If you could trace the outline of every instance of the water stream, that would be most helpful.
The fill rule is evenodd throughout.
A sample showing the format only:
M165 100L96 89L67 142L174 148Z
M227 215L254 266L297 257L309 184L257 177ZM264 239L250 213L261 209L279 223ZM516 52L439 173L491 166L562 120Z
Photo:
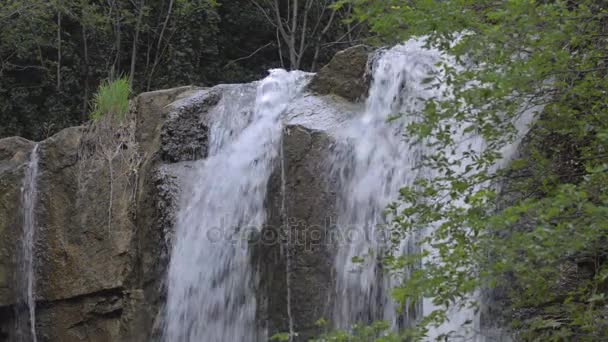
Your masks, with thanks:
M21 243L21 252L19 258L19 268L18 282L19 294L17 306L17 341L37 341L36 329L35 298L35 267L34 246L37 227L35 212L38 197L37 184L39 157L38 149L39 145L36 143L30 155L30 159L25 173L22 190L22 209L23 227Z
M423 81L435 67L441 56L439 51L424 49L420 41L412 40L382 53L377 59L373 68L372 82L364 113L341 128L335 134L341 143L331 158L332 171L338 176L340 183L338 226L341 230L340 236L348 236L347 240L341 241L335 262L336 274L336 302L334 306L333 318L337 327L348 328L354 323L370 323L376 320L388 320L396 327L410 324L416 312L412 310L398 318L388 292L392 281L383 271L377 255L386 247L385 231L378 226L389 222L383 213L389 203L395 200L401 187L412 183L420 174L416 168L425 152L425 146L409 146L403 136L405 126L416 117L410 113L420 112L426 99L441 95L441 89L429 88ZM404 254L414 252L415 240L406 237L402 245ZM400 114L405 114L390 123L390 117Z
M187 189L177 219L175 242L170 262L168 280L167 321L164 340L173 342L188 341L206 341L211 342L240 341L244 342L263 340L265 332L256 323L255 275L252 270L247 241L248 232L257 232L265 222L264 202L268 180L273 169L273 162L278 156L283 124L282 116L289 102L305 84L304 73L273 70L268 77L258 83L254 103L239 100L239 92L233 93L233 97L225 95L217 110L209 114L210 126L209 158L196 163L191 179L185 180Z
M423 40L413 39L380 53L373 66L372 83L363 113L335 131L339 143L330 161L332 172L339 178L338 221L340 244L335 261L336 279L333 318L336 328L350 328L354 323L367 324L379 320L389 321L394 329L412 325L418 317L430 314L436 308L430 298L425 298L415 307L408 306L401 316L397 314L389 292L395 281L383 270L379 255L389 247L387 231L380 228L391 221L384 211L389 203L396 200L400 187L413 185L415 180L420 177L431 179L438 175L435 170L421 167L422 157L433 155L436 151L426 143L410 144L404 135L406 125L416 121L428 99L445 99L452 94L445 82L441 81L444 74L442 63L457 68L452 58L438 50L426 48ZM454 331L450 341L485 341L480 331L479 316L474 309L458 308L448 312L447 322L440 326L431 328L428 334L428 341ZM474 133L465 134L460 128L453 131L453 138L456 143L451 158L455 160L465 160L466 151L482 152L485 147L485 139ZM418 253L420 248L416 243L421 237L407 236L402 237L398 252L404 254ZM515 124L521 137L525 133L536 107L527 111ZM503 158L494 168L504 167L515 152L517 142L502 149ZM463 171L467 163L463 162L460 169L454 172Z

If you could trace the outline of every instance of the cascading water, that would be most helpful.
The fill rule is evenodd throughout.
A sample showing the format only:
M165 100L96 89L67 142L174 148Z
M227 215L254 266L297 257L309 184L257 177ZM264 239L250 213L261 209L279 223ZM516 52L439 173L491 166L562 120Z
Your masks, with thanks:
M446 82L441 82L443 72L439 61L456 67L450 57L437 50L425 48L424 40L415 39L380 53L374 61L372 83L364 111L355 109L321 97L299 95L306 84L309 74L276 70L258 84L255 96L247 85L223 86L223 98L207 115L210 133L208 158L191 164L191 170L183 181L182 201L177 217L176 233L168 273L168 293L164 331L165 341L235 341L256 342L267 338L262 322L256 320L257 303L255 293L257 278L253 271L247 237L257 233L265 221L265 200L268 181L278 158L282 158L281 136L284 121L327 131L336 141L328 160L332 179L338 179L337 217L338 245L335 260L335 290L332 303L332 323L339 328L349 328L355 324L387 319L395 329L414 324L418 315L426 315L434 309L431 300L426 298L399 315L389 293L396 281L383 270L379 255L389 247L387 231L380 227L391 220L384 213L388 204L397 199L400 187L413 184L418 177L434 178L433 170L420 168L421 160L437 151L423 143L410 144L403 135L407 125L415 121L429 99L451 96ZM482 340L464 325L478 328L478 318L473 309L461 309L449 313L448 322L429 331L429 340L454 330L460 337L452 340ZM456 146L453 158L460 158L468 150L482 151L485 144L481 137L456 131L455 140L465 141L466 146ZM287 275L286 310L291 338L299 322L294 322L290 284ZM402 240L398 253L417 253L419 237L411 236ZM281 215L285 215L285 164L280 164L282 192ZM290 273L294 267L287 247L285 272ZM514 152L513 145L504 150L505 160ZM530 121L529 117L519 123L520 130ZM403 114L394 120L388 120L398 114ZM436 81L427 82L432 75Z
M209 113L210 127L209 158L195 163L193 175L185 181L184 188L191 189L183 194L183 201L177 217L176 233L168 273L168 295L166 313L165 340L173 342L188 341L194 342L257 341L266 338L256 322L255 275L252 271L248 248L247 233L258 231L265 221L264 202L268 180L273 169L273 162L278 157L282 128L282 116L290 100L301 91L307 79L306 73L272 70L268 77L258 83L254 105L248 101L239 101L239 93L233 97L225 95L215 112ZM251 114L252 104L255 109Z
M412 184L420 176L431 179L437 176L433 170L419 168L422 157L432 155L435 151L426 144L408 144L404 138L405 127L416 119L416 113L420 113L428 99L452 96L445 82L428 82L429 77L441 78L443 71L439 62L456 66L451 58L437 50L424 47L424 41L414 39L382 53L373 65L373 76L365 111L361 116L350 121L336 133L339 143L330 162L332 171L339 179L340 189L338 221L340 243L335 262L336 274L336 300L333 313L334 324L341 328L348 328L357 323L368 323L378 320L390 321L395 328L414 324L417 314L427 315L436 309L430 298L424 298L418 306L400 316L396 314L395 307L388 294L392 279L384 273L377 257L388 245L386 231L377 227L391 220L382 213L389 203L397 199L399 188ZM484 341L485 337L479 333L479 318L474 309L460 308L449 312L447 323L430 329L427 338L431 340L448 333L452 333L451 341ZM455 148L452 158L463 159L466 151L482 152L486 144L481 136L455 131L455 140L460 142ZM525 133L537 108L530 108L514 123L521 136ZM417 252L416 237L402 239L399 252L406 254ZM502 150L503 159L495 165L495 169L504 166L514 153L518 144L511 144ZM397 115L401 116L389 123L390 118Z
M35 285L34 262L34 245L37 223L36 225L35 209L37 201L37 183L39 156L38 153L38 144L36 144L31 152L30 159L25 175L22 191L23 230L21 241L21 254L19 258L19 265L18 286L20 290L17 305L17 323L16 336L18 341L37 341L35 313Z
M422 157L432 155L435 151L423 143L409 145L403 135L408 124L416 120L416 114L422 112L426 100L451 96L445 82L438 81L443 73L440 62L455 66L450 57L437 50L424 48L424 40L414 39L382 53L373 65L373 78L364 113L348 122L335 133L339 142L330 161L332 171L339 179L340 189L338 221L340 244L335 261L336 277L333 317L334 324L340 328L349 328L354 324L385 320L391 322L394 328L414 324L416 314L427 315L435 309L431 299L424 299L419 306L400 315L396 315L395 306L389 295L392 279L384 273L377 255L388 247L386 231L378 227L391 221L383 213L389 203L397 199L399 189L414 182L419 176L434 178L434 170L419 168ZM451 340L484 340L478 333L478 316L473 309L460 309L449 312L447 324L430 329L427 339L431 340L454 330L458 336ZM463 146L456 146L453 158L462 158L466 150L482 151L485 145L482 138L473 134L465 135L461 132L456 132L455 141L464 141ZM417 252L416 237L410 237L402 240L399 252L407 254ZM524 131L531 119L530 115L517 122L520 133ZM503 152L504 160L509 159L515 149L509 145ZM400 114L399 118L389 121L391 117Z
M405 313L404 322L398 318L388 293L391 279L384 275L377 258L370 254L380 252L385 246L383 232L378 226L387 222L383 213L389 203L396 199L399 188L414 181L418 177L416 167L425 151L419 146L409 146L403 138L404 128L414 117L406 115L392 123L387 122L390 117L400 113L409 113L420 111L424 105L424 100L440 94L440 89L430 89L424 85L423 79L428 77L440 57L439 51L424 49L421 42L413 40L384 52L373 67L373 77L365 112L361 117L354 119L335 133L341 143L331 159L332 171L337 174L340 184L339 211L337 224L340 229L340 246L335 260L336 276L336 299L333 316L334 322L338 327L347 328L356 323L366 323L383 319L398 325L407 323L409 313ZM403 242L404 252L411 252L415 242L410 239ZM363 265L353 261L354 257L368 256Z

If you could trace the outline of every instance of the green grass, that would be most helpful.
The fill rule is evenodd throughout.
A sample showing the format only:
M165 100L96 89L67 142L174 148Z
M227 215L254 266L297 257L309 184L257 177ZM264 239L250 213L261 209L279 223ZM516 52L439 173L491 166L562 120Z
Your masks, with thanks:
M129 104L129 97L131 93L131 89L127 77L122 77L113 81L104 81L99 87L94 97L92 105L93 110L90 116L92 120L96 121L109 114L122 120L127 112Z

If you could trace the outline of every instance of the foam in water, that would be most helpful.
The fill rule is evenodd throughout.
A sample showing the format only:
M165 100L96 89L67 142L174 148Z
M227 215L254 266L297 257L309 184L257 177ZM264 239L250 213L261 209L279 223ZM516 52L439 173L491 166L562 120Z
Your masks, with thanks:
M20 290L17 307L17 340L37 342L35 312L35 299L34 246L37 222L36 224L35 210L38 196L37 189L38 165L39 161L38 148L38 144L36 144L31 153L24 179L22 192L23 230L19 270L18 285Z
M223 98L216 111L209 114L210 126L209 158L197 163L192 177L186 180L183 202L178 213L175 241L169 266L166 317L165 340L173 342L198 341L220 342L227 341L258 341L266 337L256 321L256 297L254 291L256 277L252 270L247 240L248 232L257 232L265 221L264 202L268 180L273 169L273 162L278 155L282 129L282 116L290 100L299 93L305 84L305 73L272 70L269 76L258 84L254 103L239 100L239 94L232 94L236 98ZM253 114L249 109L255 107Z

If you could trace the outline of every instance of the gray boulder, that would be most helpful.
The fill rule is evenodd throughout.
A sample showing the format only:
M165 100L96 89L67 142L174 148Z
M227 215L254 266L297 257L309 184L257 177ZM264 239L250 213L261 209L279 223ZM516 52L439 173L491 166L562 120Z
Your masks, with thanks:
M317 73L309 85L309 89L314 92L321 95L334 94L351 101L360 101L365 98L369 89L370 80L370 76L368 72L368 60L375 50L368 46L362 45L358 45L339 52L334 56L332 60Z
M270 335L281 332L289 332L289 321L291 317L293 329L298 335L295 341L306 341L319 334L320 328L315 324L320 318L328 318L329 300L332 289L333 257L332 238L332 222L335 222L335 190L334 181L322 175L327 175L327 157L333 141L327 133L296 125L290 125L283 130L283 154L270 179L267 202L268 217L266 226L256 250L259 265L262 288L259 302L264 303L260 316L266 321Z

